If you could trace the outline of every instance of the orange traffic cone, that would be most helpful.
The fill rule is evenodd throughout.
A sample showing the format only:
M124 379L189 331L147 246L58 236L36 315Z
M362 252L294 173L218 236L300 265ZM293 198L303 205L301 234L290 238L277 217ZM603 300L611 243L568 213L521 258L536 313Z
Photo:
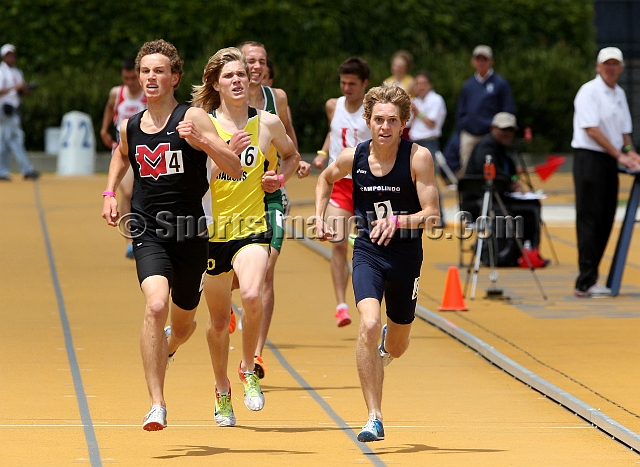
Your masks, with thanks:
M439 308L440 311L464 311L468 310L464 302L459 279L457 267L451 265L448 270L445 286L445 289L441 305Z

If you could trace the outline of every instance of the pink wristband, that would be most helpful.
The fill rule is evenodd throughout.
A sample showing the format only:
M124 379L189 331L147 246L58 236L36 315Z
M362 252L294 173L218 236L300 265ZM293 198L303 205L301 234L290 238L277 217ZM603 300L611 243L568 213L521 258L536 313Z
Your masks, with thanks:
M400 228L400 223L398 219L393 215L389 215L388 218L394 222L397 228Z
M116 194L114 192L110 191L104 191L102 195L104 196L102 197L107 196L112 197L116 197Z
M284 186L285 182L284 176L282 174L278 174L278 177L280 181L280 188L282 188Z

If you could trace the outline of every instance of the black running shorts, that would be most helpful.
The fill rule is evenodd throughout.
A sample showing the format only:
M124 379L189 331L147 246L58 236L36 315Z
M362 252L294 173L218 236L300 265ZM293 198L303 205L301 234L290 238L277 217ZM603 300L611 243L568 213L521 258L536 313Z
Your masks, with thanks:
M233 270L233 261L240 250L250 245L260 245L269 247L272 233L270 229L265 232L251 235L243 239L235 240L231 240L224 242L209 242L209 256L206 274L210 276L216 276Z
M162 242L134 239L133 249L138 277L140 284L148 277L155 275L166 277L169 283L172 301L179 307L186 310L192 310L198 306L203 286L204 276L206 270L208 253L208 241L176 242Z

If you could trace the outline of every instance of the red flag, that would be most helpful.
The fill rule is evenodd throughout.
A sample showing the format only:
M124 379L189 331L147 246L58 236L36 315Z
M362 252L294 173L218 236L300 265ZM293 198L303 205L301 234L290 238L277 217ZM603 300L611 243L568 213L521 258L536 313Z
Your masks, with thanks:
M566 158L562 156L556 156L552 155L547 157L547 161L543 163L533 167L531 171L535 171L543 182L552 175L566 160Z

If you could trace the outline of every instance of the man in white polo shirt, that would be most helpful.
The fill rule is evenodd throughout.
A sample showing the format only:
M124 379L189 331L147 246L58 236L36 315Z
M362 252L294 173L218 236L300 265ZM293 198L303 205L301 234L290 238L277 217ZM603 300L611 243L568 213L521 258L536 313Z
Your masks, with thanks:
M433 90L433 86L429 72L425 71L421 71L414 77L414 88L416 95L412 100L411 107L412 113L411 126L409 132L409 138L418 145L425 147L434 155L440 148L439 143L439 139L442 134L442 129L447 113L446 105L444 99Z
M609 47L601 49L597 58L597 77L581 86L574 100L573 138L571 145L574 149L573 175L574 179L576 204L576 225L579 260L579 274L575 284L575 295L581 297L602 297L611 295L611 290L598 282L598 270L613 224L618 199L618 163L632 171L640 170L640 156L633 146L631 138L632 122L624 90L616 83L624 68L623 54L618 48Z

